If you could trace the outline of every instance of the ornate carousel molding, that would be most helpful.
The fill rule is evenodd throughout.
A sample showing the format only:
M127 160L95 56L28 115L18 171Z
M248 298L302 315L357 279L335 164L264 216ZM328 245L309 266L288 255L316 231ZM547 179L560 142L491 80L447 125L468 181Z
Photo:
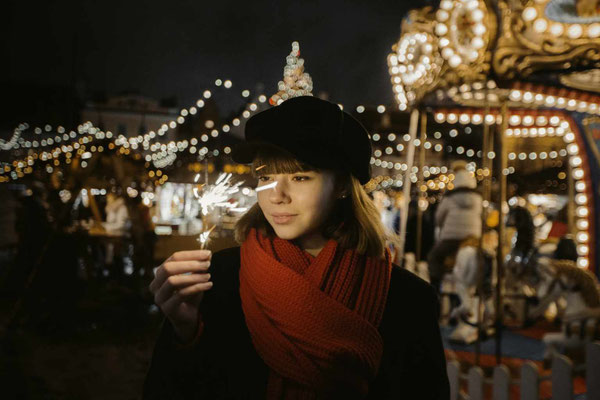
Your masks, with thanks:
M600 16L583 16L577 13L584 13L583 8L577 6L587 1L567 0L530 0L524 3L517 0L508 0L498 2L501 24L501 33L494 51L493 62L494 71L498 76L509 79L526 76L540 70L565 70L573 68L590 68L600 66Z

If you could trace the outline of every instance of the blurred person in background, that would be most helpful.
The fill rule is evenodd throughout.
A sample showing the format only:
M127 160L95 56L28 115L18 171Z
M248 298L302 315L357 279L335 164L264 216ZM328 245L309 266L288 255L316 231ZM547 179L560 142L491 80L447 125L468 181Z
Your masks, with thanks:
M482 227L482 195L476 190L477 186L476 179L472 173L466 169L466 163L454 163L453 170L455 177L453 182L454 188L445 193L435 213L435 225L438 230L437 241L428 256L428 265L431 283L439 292L441 281L445 272L444 264L447 257L455 253L466 238L480 238Z

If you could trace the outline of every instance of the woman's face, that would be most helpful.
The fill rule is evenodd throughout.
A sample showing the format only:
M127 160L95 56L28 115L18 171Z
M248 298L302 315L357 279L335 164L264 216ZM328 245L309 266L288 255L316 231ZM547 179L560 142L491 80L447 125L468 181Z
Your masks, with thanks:
M325 220L335 201L334 173L325 171L321 172L310 171L290 174L265 174L258 177L259 183L257 189L258 203L267 220L273 228L278 237L287 240L303 239L319 233L319 229ZM269 188L261 190L261 186L266 188L269 184Z

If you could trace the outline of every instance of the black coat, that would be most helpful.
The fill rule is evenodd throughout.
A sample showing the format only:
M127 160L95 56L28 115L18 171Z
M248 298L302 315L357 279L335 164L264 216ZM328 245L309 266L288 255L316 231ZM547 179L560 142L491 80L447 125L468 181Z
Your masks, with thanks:
M240 248L234 247L213 254L210 271L214 285L205 295L201 305L201 311L205 325L204 331L197 345L191 348L185 348L179 345L171 324L166 319L158 339L144 386L143 399L264 399L269 369L254 349L245 321L239 293ZM438 311L437 297L430 285L408 271L394 266L392 273L389 294L379 331L383 339L384 347L380 368L375 380L370 384L368 399L412 399L427 400L449 399L449 387L444 353L437 321Z

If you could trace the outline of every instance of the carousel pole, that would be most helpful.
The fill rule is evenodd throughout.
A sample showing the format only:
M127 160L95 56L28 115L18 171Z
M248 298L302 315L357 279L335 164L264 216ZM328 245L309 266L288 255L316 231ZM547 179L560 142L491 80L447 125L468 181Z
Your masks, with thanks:
M495 338L496 360L497 364L501 364L501 346L503 322L502 297L502 286L504 274L504 260L505 226L504 224L505 214L504 206L507 193L507 162L505 140L505 134L507 129L508 119L508 112L507 103L503 102L501 109L502 122L500 131L496 131L496 154L498 157L495 174L499 183L499 189L496 196L498 207L498 245L496 255L496 273L495 308Z
M424 110L421 114L420 129L421 127L420 138L419 160L418 165L418 185L417 183L418 190L417 213L417 226L416 249L415 259L418 263L421 259L422 247L422 239L423 211L420 205L420 200L426 196L426 192L421 189L424 184L424 177L423 170L425 163L425 148L427 121L427 114Z
M485 265L485 261L483 253L483 241L487 219L485 201L489 201L488 189L490 185L491 178L489 172L490 168L488 168L490 160L488 154L491 149L490 132L490 125L484 123L483 128L482 159L482 167L483 171L488 170L487 174L484 172L482 183L483 183L481 223L482 228L479 243L479 269L480 271L477 285L478 287L478 296L477 315L476 319L477 323L477 336L475 344L475 365L480 365L482 323L483 319L483 305L484 301L483 288L483 284ZM487 104L485 110L485 115L489 115L489 107Z
M403 263L405 241L406 237L406 230L408 213L410 201L410 197L411 183L410 176L414 162L415 144L419 118L419 110L415 108L411 113L409 130L410 140L408 144L407 159L406 161L407 167L403 180L403 209L401 215L399 239L398 262Z
M567 162L568 176L567 175L568 185L568 201L567 205L568 209L568 232L572 235L575 231L575 221L574 223L575 215L575 192L573 174L573 168L570 162Z

